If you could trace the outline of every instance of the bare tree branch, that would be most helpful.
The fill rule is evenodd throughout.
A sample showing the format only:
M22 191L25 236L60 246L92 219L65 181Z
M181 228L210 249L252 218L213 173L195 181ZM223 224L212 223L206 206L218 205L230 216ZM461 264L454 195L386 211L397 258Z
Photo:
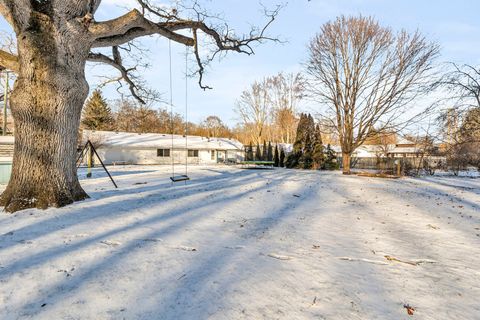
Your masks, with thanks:
M193 46L193 39L174 32L167 26L167 23L155 23L145 18L138 10L134 9L128 13L118 18L104 22L98 23L95 22L90 25L89 30L94 38L92 47L107 47L120 45L139 37L157 34L179 43L190 46Z
M131 93L133 97L143 104L147 103L138 93L138 88L131 78L129 73L136 69L135 68L127 69L122 65L122 61L118 47L112 47L112 52L113 58L107 56L101 53L93 53L93 52L89 54L88 61L93 62L97 62L106 64L111 66L118 70L121 74L121 78L118 78L117 81L123 79L128 85Z
M0 69L8 69L14 71L18 71L19 66L18 62L18 58L17 56L2 50L0 50Z
M252 44L268 40L275 41L279 40L266 36L266 30L272 24L279 12L280 6L272 11L265 10L265 14L268 18L268 22L260 29L253 28L248 35L237 37L227 27L221 28L209 26L205 21L209 16L200 10L196 2L192 8L184 8L193 12L195 18L180 18L180 12L176 8L166 9L154 6L148 0L137 0L140 5L142 12L135 9L118 18L107 21L90 23L88 28L92 39L92 48L115 46L121 45L139 37L158 34L166 38L193 48L193 51L198 68L194 74L199 74L199 86L203 89L212 89L202 83L206 64L221 52L233 51L250 55L254 53ZM202 60L200 53L200 46L199 39L200 33L213 40L214 48L210 58ZM184 31L192 33L192 37L179 33ZM154 22L149 16L159 19L159 22Z
M444 87L453 94L450 98L456 100L456 104L461 108L469 109L471 107L480 107L480 67L475 68L475 67L467 64L460 66L454 63L448 64L454 69L445 73L445 75L434 85Z

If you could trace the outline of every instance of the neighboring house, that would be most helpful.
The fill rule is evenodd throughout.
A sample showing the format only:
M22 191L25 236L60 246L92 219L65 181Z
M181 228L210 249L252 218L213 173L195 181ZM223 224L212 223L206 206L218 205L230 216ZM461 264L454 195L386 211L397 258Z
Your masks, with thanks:
M423 148L414 142L407 139L399 135L394 134L390 134L384 139L371 139L360 146L353 152L352 157L357 158L385 158L420 157L424 152ZM283 149L288 154L292 152L293 148L293 144L287 144L279 143L278 146ZM337 157L342 157L342 153L341 146L337 145L331 145L331 149L337 154ZM324 150L326 150L327 146L325 143Z
M418 157L424 152L422 148L415 143L401 136L397 135L393 139L389 139L389 141L383 144L374 144L371 142L362 145L357 148L354 152L352 156L358 158L383 158L387 157L391 158L410 157ZM338 157L342 157L341 146L332 146L332 149L336 152Z
M286 155L287 154L291 153L293 149L293 144L282 143L278 143L277 145L279 149L279 153L283 148L283 152L284 151ZM275 144L272 146L275 147Z
M220 138L210 138L195 136L189 136L186 138L180 135L160 134L147 133L143 134L133 133L102 131L97 131L83 130L82 139L84 143L89 140L94 144L100 157L105 164L118 164L122 163L131 164L173 164L183 164L187 161L188 164L211 164L227 162L238 162L243 161L244 157L243 145L238 141L234 139Z
M14 137L12 136L0 136L0 162L12 162L14 149Z
M14 147L14 136L0 136L0 184L4 184L8 183L11 174L13 157Z
M424 153L424 150L414 142L398 135L396 138L395 144L390 147L392 148L388 150L388 157L417 157L423 153Z

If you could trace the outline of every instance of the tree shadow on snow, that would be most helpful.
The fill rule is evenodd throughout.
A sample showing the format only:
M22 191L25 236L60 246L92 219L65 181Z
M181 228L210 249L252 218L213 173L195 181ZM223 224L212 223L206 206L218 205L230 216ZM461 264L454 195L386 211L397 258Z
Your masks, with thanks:
M237 189L243 185L249 185L251 181L250 173L241 172L237 174L228 174L228 186L219 182L219 178L207 186L203 185L200 180L198 184L188 186L187 190L182 189L160 190L153 192L152 197L159 196L166 197L165 202L179 202L174 211L159 210L160 212L146 217L135 223L117 227L76 242L66 246L62 243L28 256L22 257L3 266L0 272L0 277L5 278L20 272L25 272L60 258L71 257L73 261L75 253L85 249L102 241L136 230L141 230L160 222L165 225L150 232L146 232L143 238L147 239L152 238L172 236L199 220L209 218L204 215L192 215L192 211L197 211L205 207L219 206L226 205L250 194L254 194L271 187L267 184L244 191L236 192L232 196L207 197L213 192L224 193L226 187L230 189ZM154 201L139 202L138 199L129 199L121 203L123 211L119 212L117 207L111 208L111 204L99 205L90 205L86 208L75 208L62 216L67 221L54 217L14 231L17 237L24 235L29 239L34 240L44 235L62 231L84 222L90 222L94 219L100 218L104 224L106 219L121 219L128 216L130 210L142 210L142 209L158 202ZM42 297L46 296L49 304L54 305L62 300L62 295L67 291L71 294L97 275L109 269L118 262L141 249L137 239L123 244L109 256L85 267L79 266L74 277L68 278L65 282L49 285L42 289L42 296L33 297L20 308L19 312L32 312L31 307L33 303L42 301ZM186 201L180 201L195 192L201 192L205 194L205 200L199 204L197 203L193 206ZM46 231L44 227L50 224L56 220L61 220ZM180 217L188 215L188 220L177 221ZM282 176L268 178L272 180L282 180ZM153 191L155 186L139 188ZM168 199L168 196L175 196L174 198ZM43 311L38 307L37 312ZM232 181L232 176L237 179ZM208 176L203 179L208 180Z

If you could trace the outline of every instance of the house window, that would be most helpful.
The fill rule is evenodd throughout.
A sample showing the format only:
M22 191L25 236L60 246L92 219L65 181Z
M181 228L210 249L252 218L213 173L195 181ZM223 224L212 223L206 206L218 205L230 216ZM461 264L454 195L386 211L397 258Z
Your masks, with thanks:
M199 155L199 154L198 150L188 150L188 157L198 157Z
M170 149L157 149L157 157L170 157Z
M215 160L215 152L213 149L211 152L211 160Z

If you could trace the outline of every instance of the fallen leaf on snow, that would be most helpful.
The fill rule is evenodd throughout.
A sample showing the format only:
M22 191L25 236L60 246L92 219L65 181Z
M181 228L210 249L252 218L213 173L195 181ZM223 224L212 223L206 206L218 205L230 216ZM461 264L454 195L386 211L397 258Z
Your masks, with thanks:
M415 310L414 308L407 304L406 303L403 307L407 310L408 315L413 315Z

